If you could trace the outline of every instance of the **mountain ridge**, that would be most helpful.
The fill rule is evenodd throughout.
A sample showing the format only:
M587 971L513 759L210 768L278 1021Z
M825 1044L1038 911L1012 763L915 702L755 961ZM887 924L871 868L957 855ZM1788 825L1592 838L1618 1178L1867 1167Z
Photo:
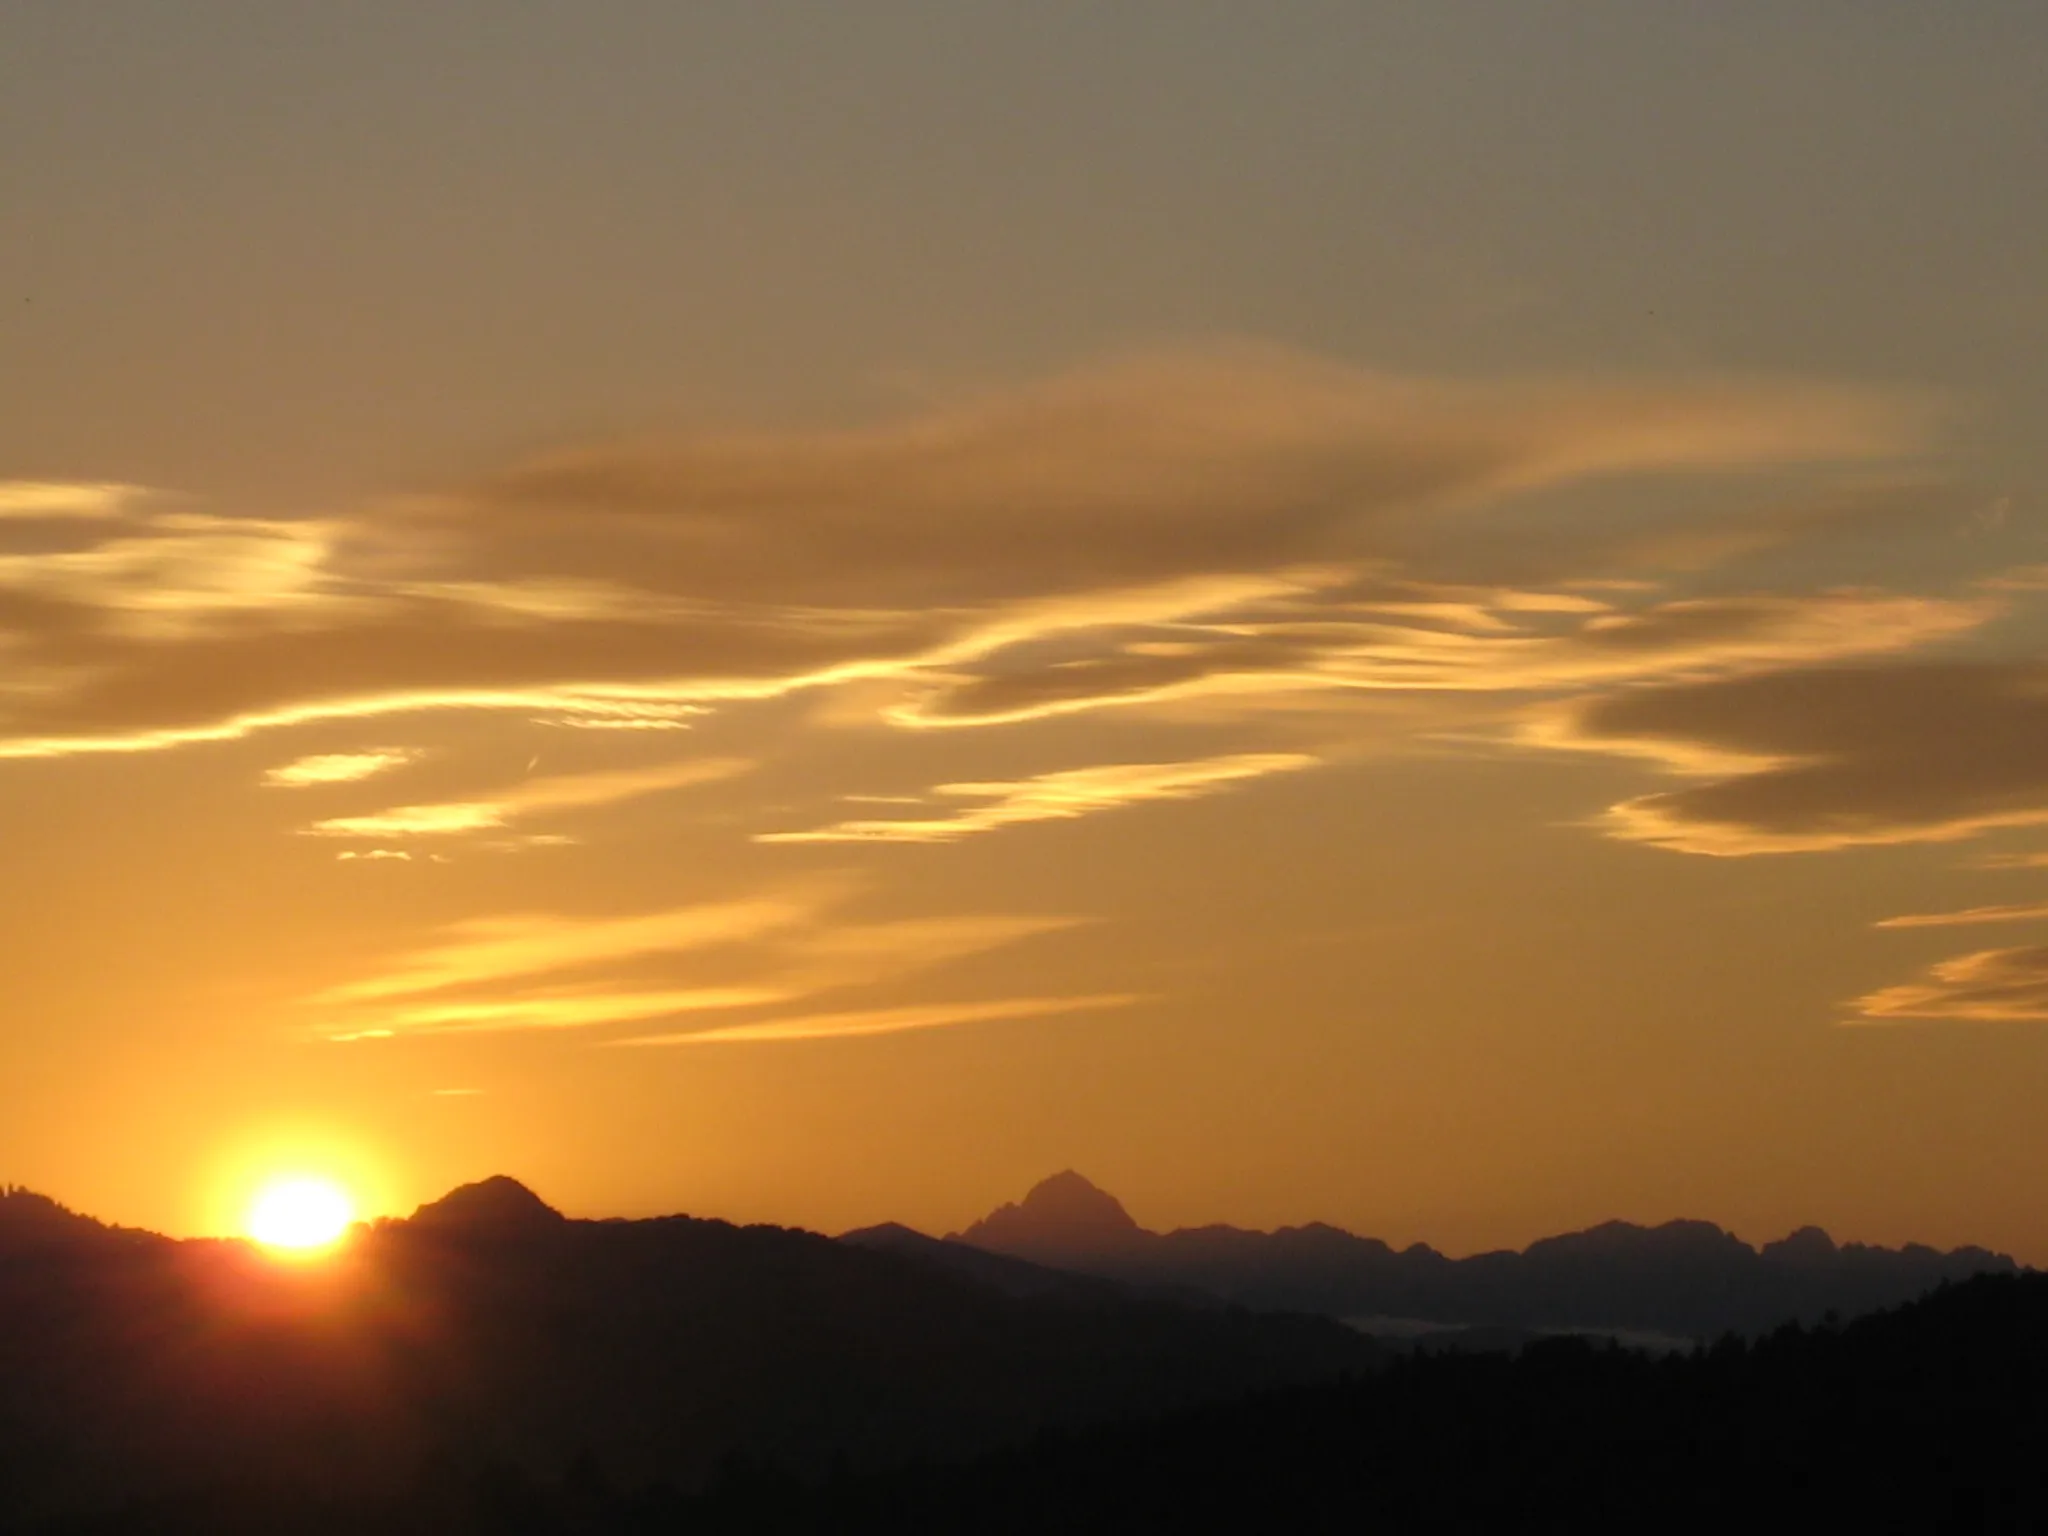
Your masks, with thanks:
M1650 1226L1617 1220L1455 1260L1420 1242L1403 1249L1319 1221L1265 1232L1217 1224L1158 1232L1140 1226L1117 1200L1072 1170L1065 1170L947 1239L1043 1265L1141 1285L1191 1287L1247 1307L1471 1326L1636 1328L1692 1337L1762 1330L1791 1319L1814 1322L1831 1312L1852 1315L1903 1303L1945 1281L2022 1270L2010 1256L1972 1245L1945 1252L1914 1242L1895 1249L1857 1243L1837 1244L1823 1229L1811 1225L1757 1247L1712 1222L1686 1217Z
M7 1195L0 1212L0 1532L262 1474L322 1494L390 1495L443 1466L555 1480L573 1453L625 1485L698 1488L733 1460L809 1476L971 1454L1054 1430L1076 1429L1376 1367L1385 1357L1372 1341L1326 1318L1252 1315L1172 1300L967 1249L938 1256L899 1233L895 1252L794 1229L675 1216L630 1220L570 1220L509 1177L454 1190L411 1216L359 1224L321 1258L285 1260L244 1239L134 1239L34 1195Z

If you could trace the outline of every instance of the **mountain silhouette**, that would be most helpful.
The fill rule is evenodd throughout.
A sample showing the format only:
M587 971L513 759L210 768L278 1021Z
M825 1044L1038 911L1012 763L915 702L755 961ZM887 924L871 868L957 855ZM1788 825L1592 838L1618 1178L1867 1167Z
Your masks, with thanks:
M2019 1269L2010 1257L1972 1246L1944 1253L1915 1243L1898 1250L1835 1242L1812 1226L1758 1250L1713 1223L1685 1219L1648 1227L1617 1221L1536 1241L1522 1251L1504 1250L1454 1260L1420 1243L1401 1250L1320 1222L1265 1233L1218 1225L1156 1233L1140 1226L1116 1199L1069 1170L1035 1186L1021 1202L1004 1205L949 1240L1006 1256L1148 1288L1202 1290L1226 1303L1355 1319L1368 1328L1387 1320L1512 1329L1641 1330L1682 1338L1760 1331L1792 1319L1814 1322L1831 1312L1851 1316L1903 1303L1946 1281Z
M132 1229L113 1227L73 1211L47 1197L17 1186L0 1186L0 1261L32 1252L161 1242L165 1240Z
M1039 1182L1018 1203L1005 1204L955 1237L958 1241L980 1248L1022 1256L1061 1260L1090 1255L1112 1255L1125 1251L1133 1240L1148 1236L1115 1198L1070 1169Z
M1368 1368L1383 1357L1373 1342L1330 1320L1181 1305L1112 1283L1053 1274L965 1247L947 1255L837 1241L814 1233L683 1217L595 1222L564 1218L511 1178L491 1178L455 1191L412 1216L357 1227L332 1255L314 1263L280 1262L244 1241L133 1239L32 1195L0 1200L0 1531L255 1479L322 1497L390 1498L432 1476L560 1479L573 1461L623 1486L699 1487L723 1465L745 1464L809 1475L963 1456L1056 1429L1072 1429Z
M505 1176L462 1186L405 1218L358 1226L327 1260L284 1263L239 1240L173 1240L107 1226L28 1191L0 1190L0 1531L218 1536L230 1533L982 1530L1181 1530L1216 1521L1284 1530L1514 1528L1536 1510L1569 1511L1578 1529L1715 1529L1797 1515L1800 1529L1835 1528L1845 1507L1876 1509L1872 1527L1986 1529L1969 1511L2044 1512L2036 1455L2048 1430L2048 1276L1983 1276L1900 1312L1807 1333L1781 1320L1801 1309L1861 1311L1867 1298L2013 1262L1982 1250L1843 1246L1810 1227L1758 1251L1710 1223L1609 1224L1459 1261L1314 1224L1267 1233L1217 1226L1151 1233L1105 1192L1069 1170L951 1239L888 1223L839 1237L689 1218L575 1221ZM1753 1318L1788 1307L1754 1346L1734 1338L1662 1361L1539 1334L1547 1329ZM1266 1309L1307 1300L1338 1316L1441 1317L1461 1327L1398 1352L1331 1318ZM1059 1255L1071 1268L975 1245L967 1237Z
M516 1179L498 1174L478 1182L461 1185L436 1201L421 1205L409 1220L416 1227L439 1230L463 1230L479 1233L513 1233L551 1228L567 1219Z

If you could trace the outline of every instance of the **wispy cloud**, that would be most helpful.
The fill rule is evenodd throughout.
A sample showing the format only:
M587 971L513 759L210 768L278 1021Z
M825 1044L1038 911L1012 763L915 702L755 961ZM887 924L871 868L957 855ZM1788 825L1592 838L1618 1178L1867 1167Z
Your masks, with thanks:
M309 755L267 770L262 783L275 787L298 788L359 781L403 765L421 755L409 748L377 748L352 752Z
M887 983L1074 925L1077 919L1059 916L973 913L877 922L845 921L832 911L849 895L846 886L827 882L763 896L619 918L528 915L476 920L456 925L436 944L393 958L370 975L329 988L311 1000L322 1037L342 1042L403 1036L582 1030L718 1011L756 1010Z
M471 919L454 925L445 941L402 957L381 973L325 990L314 1001L331 1004L359 1004L488 985L654 955L667 955L741 942L805 921L819 911L830 894L821 888L609 918L581 919L549 914L525 914Z
M777 988L734 986L661 989L637 992L596 990L543 992L522 997L401 1005L380 1011L373 1022L328 1035L340 1041L429 1033L441 1035L579 1029L715 1010L745 1009L788 1001L792 994Z
M1858 1016L1869 1021L1946 1020L1973 1022L2022 1022L2048 1020L2048 945L1978 951L1942 961L1930 967L1921 980L1876 990L1851 1004Z
M942 966L953 961L1081 925L1082 919L1059 915L970 913L879 922L835 922L818 926L790 940L776 970L784 986L805 993L868 985Z
M1682 680L1903 651L1971 632L1996 615L2002 605L1993 598L1948 600L1865 592L1652 601L1628 609L1570 591L1436 588L1381 582L1372 596L1302 586L1279 602L1181 616L1173 625L1090 635L1080 654L1049 653L1042 636L1033 637L1036 655L1020 662L1001 650L956 669L891 713L902 724L930 726L1008 723L1101 708L1234 695L1255 699L1277 692L1349 691L1472 694L1551 693L1646 680Z
M1145 1000L1140 994L1118 993L1060 997L1033 997L809 1014L759 1022L716 1027L701 1031L633 1037L613 1043L633 1047L800 1041L856 1037L1127 1006Z
M0 519L95 519L116 517L146 492L139 486L107 482L57 482L0 480Z
M1948 912L1900 915L1878 921L1873 926L1882 929L1906 929L1962 926L2048 919L2048 901L2025 904L1989 905Z
M117 507L91 516L111 522L91 543L25 552L0 547L0 590L41 599L67 610L53 633L31 625L16 634L21 641L43 641L53 660L96 658L105 666L180 653L179 643L229 652L323 624L375 621L383 607L374 594L347 591L330 581L327 568L341 534L339 523L226 517L194 512L166 512L139 518L114 518Z
M316 822L307 830L321 836L386 839L413 836L439 836L499 829L522 817L602 806L655 793L732 778L752 769L751 761L733 758L707 758L635 768L532 778L480 799L401 806L367 814L329 818Z
M1186 799L1217 792L1234 783L1314 766L1319 759L1297 753L1253 753L1174 763L1128 763L1055 771L1024 780L941 784L932 793L949 799L980 801L936 817L849 820L816 830L760 834L758 840L768 842L941 842L1026 822L1070 819L1143 802Z

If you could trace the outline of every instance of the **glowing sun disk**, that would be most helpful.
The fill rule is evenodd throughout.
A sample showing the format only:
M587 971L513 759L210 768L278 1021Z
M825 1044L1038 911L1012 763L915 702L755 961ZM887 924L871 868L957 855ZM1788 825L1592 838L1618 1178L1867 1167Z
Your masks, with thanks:
M249 1237L269 1247L308 1251L335 1243L347 1230L354 1217L353 1201L339 1185L322 1178L280 1178L263 1186L248 1210L245 1227Z

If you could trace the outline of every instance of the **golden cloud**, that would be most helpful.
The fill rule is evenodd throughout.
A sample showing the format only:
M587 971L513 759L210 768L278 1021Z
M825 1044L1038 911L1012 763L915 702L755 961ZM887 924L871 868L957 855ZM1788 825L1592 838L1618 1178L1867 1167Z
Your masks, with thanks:
M1873 926L1882 929L1903 929L1937 927L1967 926L2048 919L2048 903L2031 903L1982 906L1948 912L1901 915L1877 921Z
M140 486L108 482L55 482L0 480L0 519L42 520L47 519L100 519L120 516L134 501L147 494Z
M800 1041L868 1036L984 1022L1122 1007L1145 1000L1140 994L1117 993L1058 997L1032 997L810 1014L752 1023L714 1027L705 1030L626 1038L612 1043L627 1046L662 1046Z
M405 748L374 748L351 752L308 755L267 770L261 782L272 787L299 788L360 781L405 764L420 755L414 750Z
M1943 1020L1986 1022L2014 1022L2048 1020L2048 945L1978 951L1931 965L1923 980L1881 989L1861 997L1851 1005L1862 1018L1870 1021Z
M734 758L706 758L634 768L532 778L480 799L402 806L367 814L326 818L307 829L316 835L359 838L394 838L410 836L438 836L498 829L527 816L607 805L660 792L732 778L753 769L751 761Z
M85 660L151 644L222 635L236 637L346 618L369 619L378 606L373 595L344 592L330 581L326 568L334 553L338 526L328 522L219 517L194 513L170 513L120 521L102 537L78 547L0 552L0 590L68 606L80 619L53 658Z
M1318 759L1301 753L1238 754L1188 762L1115 764L1049 772L1026 780L941 784L932 793L949 799L981 801L935 817L849 820L816 830L762 834L756 840L768 842L944 842L1005 826L1037 821L1070 819L1142 802L1185 799L1216 792L1233 783L1314 766Z
M1094 636L1090 654L1040 654L1017 663L997 652L980 671L959 671L892 713L900 723L929 726L1005 723L1116 705L1153 704L1206 695L1328 690L1459 693L1534 692L1763 670L1791 664L1900 651L1970 632L2001 610L1991 598L1947 600L1871 592L1765 595L1669 601L1625 609L1574 592L1427 588L1418 585L1374 598L1297 604L1293 609L1190 615L1174 627Z
M376 1024L328 1036L339 1041L423 1033L452 1034L575 1029L681 1015L700 1011L754 1007L786 1001L790 993L769 987L732 986L658 989L637 992L621 990L568 991L472 1001L423 1003L394 1007L380 1014Z

